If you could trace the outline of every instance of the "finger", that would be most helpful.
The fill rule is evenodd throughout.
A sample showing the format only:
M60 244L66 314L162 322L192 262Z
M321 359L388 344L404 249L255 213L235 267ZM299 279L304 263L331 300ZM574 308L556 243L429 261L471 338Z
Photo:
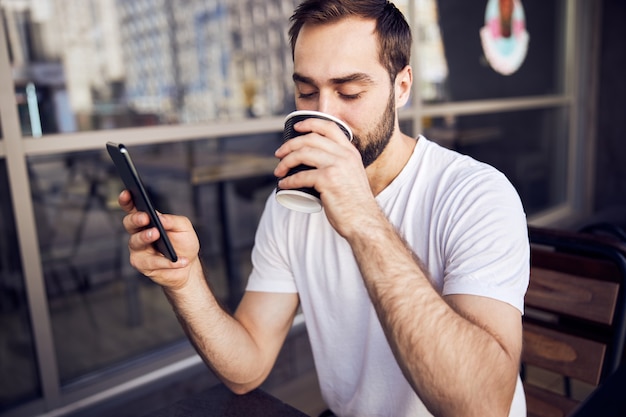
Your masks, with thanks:
M284 189L292 189L296 188L309 187L314 188L319 174L317 169L312 170L307 170L301 171L295 174L283 177L278 181L279 188Z
M286 175L288 170L300 164L321 168L335 164L340 160L344 166L346 160L352 160L361 162L361 157L359 151L348 140L343 140L339 143L325 136L322 136L317 133L309 133L290 140L284 143L276 152L276 156L280 156L280 160L275 169L274 175L280 178Z
M275 154L279 159L283 159L290 154L297 151L309 151L313 149L319 149L331 153L335 150L336 153L337 146L336 142L327 137L315 132L310 132L293 138L284 142L276 151Z
M189 263L188 258L179 258L177 262L173 262L158 252L154 251L153 253L143 252L131 252L130 257L130 264L136 269L140 271L145 275L149 277L157 275L157 271L185 268Z
M132 197L129 191L125 189L125 190L122 191L118 197L118 202L120 206L125 212L130 213L136 210Z
M280 159L284 158L286 156L292 152L301 148L306 145L305 138L311 134L306 134L291 139L284 142L275 152L275 156Z
M175 215L171 214L165 214L157 212L159 219L162 224L164 228L168 233L185 232L192 230L193 226L188 218L184 216Z
M313 132L325 137L332 139L333 141L345 143L347 136L339 126L338 124L332 121L316 118L309 118L295 124L294 127L298 132Z
M160 235L158 229L154 228L149 228L147 229L138 231L130 235L128 243L129 248L131 251L143 251L147 250L150 252L157 252L152 246L153 243L157 241Z
M311 118L302 121L295 124L294 127L301 135L286 141L275 151L275 156L281 159L291 152L305 146L323 146L325 142L320 139L327 139L326 145L329 146L334 142L343 146L350 146L350 142L345 134L336 123L326 120Z
M147 213L143 212L134 211L123 218L122 222L125 229L128 233L133 234L147 227L150 223L150 219Z
M333 159L333 150L329 149L318 143L314 146L308 146L303 143L304 146L297 146L280 160L274 171L274 175L281 178L287 175L289 170L301 164L316 168L327 165L329 161Z

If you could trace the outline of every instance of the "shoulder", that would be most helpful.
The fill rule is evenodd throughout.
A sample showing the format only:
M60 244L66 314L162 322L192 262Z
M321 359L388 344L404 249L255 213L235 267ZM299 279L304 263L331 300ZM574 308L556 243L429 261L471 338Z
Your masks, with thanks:
M463 200L467 205L471 202L500 196L511 200L515 204L521 204L516 190L506 176L494 167L490 165L458 152L444 147L423 137L420 137L421 155L419 175L427 177L431 187L435 188L440 198L450 201Z
M490 165L479 161L468 155L462 154L454 150L444 147L421 136L418 141L420 161L419 165L422 171L426 170L434 175L448 179L452 181L470 180L476 176L492 176L496 177L502 175L497 169Z

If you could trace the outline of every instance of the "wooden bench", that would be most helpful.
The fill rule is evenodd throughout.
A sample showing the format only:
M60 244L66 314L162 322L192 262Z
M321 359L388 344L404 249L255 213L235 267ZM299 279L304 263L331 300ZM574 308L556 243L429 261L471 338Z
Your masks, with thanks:
M522 374L527 400L528 416L555 417L571 415L581 400L572 395L572 382L579 381L592 388L597 386L617 369L624 357L624 344L626 332L625 319L624 285L626 278L626 246L615 240L600 236L530 227L529 234L531 245L531 273L529 287L526 296L523 332ZM532 372L544 372L543 384L538 384L531 376ZM545 375L562 384L545 384Z

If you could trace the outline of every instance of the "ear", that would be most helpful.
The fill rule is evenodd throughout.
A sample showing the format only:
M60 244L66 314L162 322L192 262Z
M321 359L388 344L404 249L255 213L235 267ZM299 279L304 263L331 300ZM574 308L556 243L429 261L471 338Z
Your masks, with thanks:
M396 76L394 88L395 90L396 108L401 108L407 103L410 96L412 83L413 79L411 66L407 65Z

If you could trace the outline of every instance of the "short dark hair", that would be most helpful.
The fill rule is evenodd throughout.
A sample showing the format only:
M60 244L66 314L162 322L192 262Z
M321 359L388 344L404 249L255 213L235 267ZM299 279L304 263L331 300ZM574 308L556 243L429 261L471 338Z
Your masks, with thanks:
M293 56L297 39L301 29L306 23L319 24L335 22L348 17L358 17L376 20L376 34L378 38L379 58L381 64L385 67L393 81L399 72L410 63L410 59L412 38L410 28L403 15L392 2L385 0L304 0L295 10L290 19L291 25L289 31L290 43Z

